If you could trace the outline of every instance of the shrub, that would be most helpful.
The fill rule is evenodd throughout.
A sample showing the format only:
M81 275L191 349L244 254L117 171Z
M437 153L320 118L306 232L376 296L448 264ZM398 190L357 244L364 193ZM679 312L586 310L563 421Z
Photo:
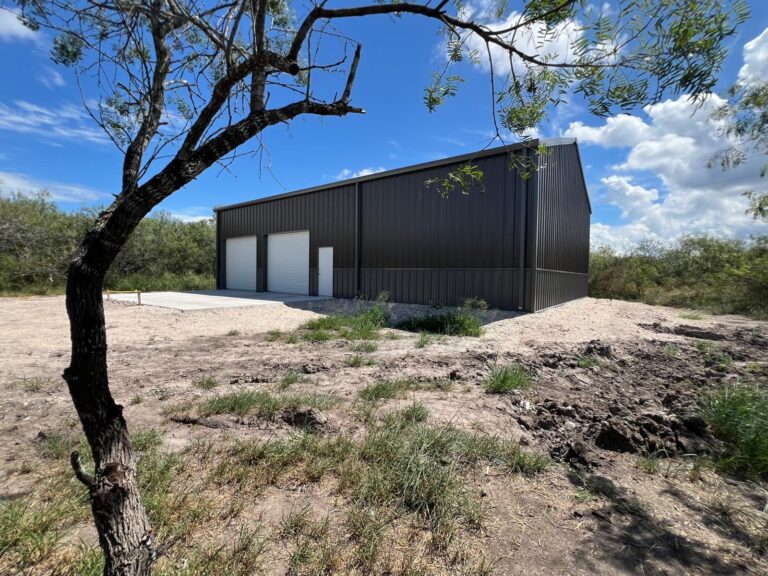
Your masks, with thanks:
M418 317L407 320L398 324L397 327L412 332L423 332L442 335L453 336L464 336L479 337L482 333L481 322L476 317L466 310L455 312L448 312L436 315L431 315Z
M765 478L768 474L768 392L755 387L735 386L721 389L705 397L702 403L702 414L712 428L713 433L725 443L726 449L719 457L718 465L723 469L743 476Z
M532 383L532 376L530 372L518 364L511 364L506 366L494 368L486 378L484 384L486 392L494 394L503 394L516 390L528 388Z

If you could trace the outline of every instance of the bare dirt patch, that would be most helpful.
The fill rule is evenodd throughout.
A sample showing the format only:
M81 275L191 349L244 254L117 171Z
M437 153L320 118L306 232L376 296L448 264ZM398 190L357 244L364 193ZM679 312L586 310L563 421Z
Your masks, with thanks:
M365 353L344 338L315 342L289 336L304 322L326 312L351 312L358 304L342 301L191 312L108 303L106 308L112 388L133 430L157 430L164 449L179 455L175 492L183 485L200 497L176 502L178 510L198 510L195 521L180 513L168 523L193 522L162 569L173 575L184 558L192 566L206 547L245 536L263 543L256 572L302 574L301 566L326 566L327 573L596 574L767 574L766 492L762 484L734 480L715 471L708 462L723 448L698 413L702 395L735 382L765 385L768 378L768 325L733 315L682 320L679 310L623 302L586 299L537 314L482 313L484 334L480 338L438 337L417 348L418 335L385 328ZM355 522L355 491L344 483L355 476L313 443L313 457L277 477L237 486L220 468L240 443L268 442L308 434L313 438L363 441L388 414L407 409L417 418L423 405L427 423L520 443L526 451L546 456L553 464L538 474L516 474L497 461L470 464L461 477L485 513L478 527L463 519L447 549L435 550L432 530L415 516L386 514ZM67 439L77 440L78 427L60 374L67 362L68 331L62 298L0 299L0 434L2 438L0 488L5 501L34 496L46 478L59 475L69 483L66 467ZM77 522L29 573L51 573L51 558L70 558L80 537L95 545L83 500ZM513 363L532 374L532 385L507 394L487 394L484 382L491 370ZM367 403L359 394L365 387L393 379L407 381L393 396ZM243 413L205 411L211 400L225 396ZM425 307L392 306L396 319L431 311ZM301 510L303 521L286 528L286 519ZM347 458L370 467L365 454Z

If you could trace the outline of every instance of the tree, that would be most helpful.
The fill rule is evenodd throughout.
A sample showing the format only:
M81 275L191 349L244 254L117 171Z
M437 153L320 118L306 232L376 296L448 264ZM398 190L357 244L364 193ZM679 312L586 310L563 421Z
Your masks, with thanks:
M68 267L67 301L72 343L71 363L63 374L94 458L95 473L85 471L76 452L71 456L75 474L89 489L93 515L105 556L105 575L149 574L158 550L136 486L136 459L121 410L109 391L102 289L105 274L138 223L152 208L217 162L231 162L247 143L270 127L303 115L336 116L365 113L351 102L362 46L339 29L350 18L383 16L416 16L433 23L441 33L448 57L425 91L425 104L431 112L458 90L463 59L473 64L487 59L497 136L501 126L519 134L541 122L550 107L570 95L583 98L592 112L600 115L657 101L665 94L683 92L695 99L710 91L725 55L724 42L748 16L744 0L615 0L599 8L587 0L521 0L513 11L506 0L469 5L459 0L428 0L424 3L374 0L372 4L332 8L327 0L309 6L280 0L18 0L27 26L55 31L52 60L77 69L87 95L90 83L98 93L98 104L87 109L124 155L120 190L111 206L99 215ZM347 75L333 99L322 99L316 78L343 68ZM494 72L508 64L509 75L500 81ZM458 178L463 181L474 172L468 168Z
M728 92L728 100L713 113L713 120L722 122L721 133L734 143L710 159L709 165L719 164L724 171L742 165L754 156L768 156L768 81L759 81L754 79L740 82L732 86ZM746 214L751 214L756 218L768 219L768 191L750 190L743 193L751 202ZM768 172L768 161L760 167L760 176L764 178Z

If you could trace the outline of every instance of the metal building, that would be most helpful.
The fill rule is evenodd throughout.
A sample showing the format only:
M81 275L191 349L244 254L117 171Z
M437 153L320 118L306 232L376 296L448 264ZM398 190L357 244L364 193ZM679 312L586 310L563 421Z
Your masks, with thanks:
M545 140L546 153L539 153L537 141L511 145L228 206L217 207L217 284L219 288L374 299L386 291L392 302L455 306L468 298L482 298L493 308L536 311L587 295L590 221L591 209L575 139ZM444 178L452 170L468 161L483 171L483 186L442 197L427 181ZM523 179L517 165L537 166Z

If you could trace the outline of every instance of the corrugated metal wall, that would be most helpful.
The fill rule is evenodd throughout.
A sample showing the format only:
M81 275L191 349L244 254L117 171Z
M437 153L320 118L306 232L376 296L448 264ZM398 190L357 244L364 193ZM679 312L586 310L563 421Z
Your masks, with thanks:
M219 210L218 215L218 286L224 288L225 270L223 244L229 236L259 235L257 287L266 291L266 236L271 233L299 230L310 230L310 294L317 294L317 249L322 246L334 246L334 296L376 298L382 292L388 292L392 301L440 305L458 305L464 298L479 297L495 308L537 310L586 294L586 272L588 263L589 211L575 145L550 146L550 155L539 171L524 181L512 167L511 154L526 153L524 148L506 149L473 160L484 173L484 191L478 188L466 194L455 192L445 199L424 183L430 179L441 179L457 166L459 162L376 176L361 181Z
M578 150L575 144L548 147L547 154L539 157L539 169L536 175L536 194L537 212L535 240L536 267L532 310L536 311L578 298L587 296L591 208L583 178Z
M217 235L220 247L228 237L258 235L257 286L259 291L266 291L267 235L271 233L305 230L310 230L310 293L317 294L318 248L322 246L334 246L334 295L340 297L355 297L355 188L353 184L307 194L299 195L219 211ZM225 263L223 257L224 251L217 250L219 266L217 279L219 288L225 287Z

